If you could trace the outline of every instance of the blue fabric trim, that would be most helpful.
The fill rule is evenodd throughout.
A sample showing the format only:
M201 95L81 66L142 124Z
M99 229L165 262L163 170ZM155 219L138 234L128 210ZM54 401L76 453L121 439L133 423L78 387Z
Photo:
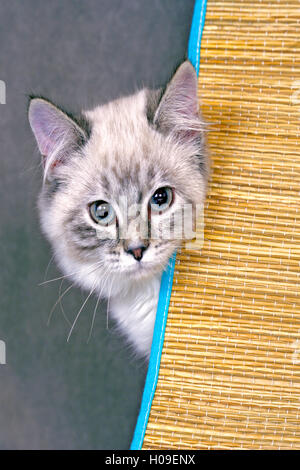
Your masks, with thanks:
M168 310L172 287L175 263L176 259L176 254L175 252L168 264L167 270L163 272L162 276L154 330L150 357L147 375L144 389L140 411L137 422L133 439L130 450L137 450L141 449L147 425L151 407L157 383L158 378L161 354L162 350Z
M198 76L199 75L200 61L200 52L202 35L204 27L206 14L207 0L195 0L195 3L193 17L190 33L188 47L188 57L191 62L194 66Z
M163 272L161 282L159 297L156 316L150 357L147 375L139 414L130 450L140 450L142 446L145 434L152 403L154 396L158 379L160 363L168 312L169 304L171 295L176 257L175 252L168 265L167 269ZM196 0L195 3L193 16L188 47L188 57L196 69L197 74L199 73L200 57L200 49L202 34L204 26L207 0Z

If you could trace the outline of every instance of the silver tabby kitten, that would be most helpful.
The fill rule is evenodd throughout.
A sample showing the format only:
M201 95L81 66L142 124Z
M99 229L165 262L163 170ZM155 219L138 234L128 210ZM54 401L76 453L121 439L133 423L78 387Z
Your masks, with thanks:
M139 354L149 357L159 292L161 274L173 252L180 246L181 240L175 223L185 204L199 205L204 201L208 169L208 161L205 143L205 126L198 112L197 87L197 77L193 67L187 60L178 69L164 92L144 89L131 96L125 97L82 113L81 119L75 119L44 99L32 97L29 107L29 120L44 162L44 180L39 199L39 208L42 228L53 247L57 263L65 275L78 285L103 298L109 298L110 313Z

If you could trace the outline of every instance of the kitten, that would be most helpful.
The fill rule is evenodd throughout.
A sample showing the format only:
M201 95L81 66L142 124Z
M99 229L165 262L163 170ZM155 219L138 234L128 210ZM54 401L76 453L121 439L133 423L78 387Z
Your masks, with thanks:
M162 271L167 265L172 253L182 244L175 223L185 204L199 205L204 201L208 171L208 161L205 140L205 125L198 111L197 86L197 76L191 62L185 61L178 69L164 91L143 90L83 113L80 119L75 119L43 98L31 98L29 106L29 121L43 159L44 167L44 180L38 203L42 229L53 247L57 263L65 275L79 286L104 298L109 298L110 313L139 355L149 357Z

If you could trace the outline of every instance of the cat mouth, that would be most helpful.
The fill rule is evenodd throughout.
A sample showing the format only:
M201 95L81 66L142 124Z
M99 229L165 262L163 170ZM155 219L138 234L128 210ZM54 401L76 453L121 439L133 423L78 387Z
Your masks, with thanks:
M120 269L120 273L127 276L131 278L138 277L142 277L153 274L154 271L152 263L145 262L141 261L134 263L133 265L124 267Z
M129 267L124 268L124 271L129 273L133 273L141 272L147 270L147 264L141 261L137 262L133 265Z

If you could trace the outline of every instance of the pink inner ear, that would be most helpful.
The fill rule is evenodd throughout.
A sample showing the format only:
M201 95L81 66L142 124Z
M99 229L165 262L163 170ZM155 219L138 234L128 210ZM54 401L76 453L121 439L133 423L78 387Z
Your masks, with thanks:
M172 132L177 135L180 140L193 140L198 137L203 128L198 112L197 83L197 76L192 64L186 61L178 69L168 86L155 115L155 123L162 131L168 133Z
M75 124L61 111L51 104L44 100L40 99L33 99L29 108L29 121L37 142L40 152L43 156L44 163L48 156L65 145L69 145L76 137L76 133ZM52 165L56 165L60 160L54 161Z
M175 101L177 96L178 103L176 107L178 112L188 117L193 117L197 116L198 112L197 93L197 79L195 74L191 72L190 66L178 72L179 77L175 77L174 90L175 88Z
M51 170L55 168L61 161L59 160L54 160L54 161L50 166L50 168ZM42 164L44 169L45 169L47 160L47 155L42 155Z
M45 158L53 151L54 147L53 141L49 138L46 137L48 136L41 135L38 143L40 152L44 157Z
M197 95L193 95L195 96L189 94L190 92L191 91L187 90L188 95L183 95L182 100L182 105L181 109L178 109L178 112L187 118L194 118L198 115L198 111L197 98L196 100Z
M189 141L198 138L199 136L200 131L198 130L184 130L180 131L181 140Z
M61 120L55 111L50 104L41 100L33 100L30 105L29 114L29 120L37 142L40 151L42 155L46 157L52 152L54 148L57 143L57 133L58 129L61 124L60 122Z

